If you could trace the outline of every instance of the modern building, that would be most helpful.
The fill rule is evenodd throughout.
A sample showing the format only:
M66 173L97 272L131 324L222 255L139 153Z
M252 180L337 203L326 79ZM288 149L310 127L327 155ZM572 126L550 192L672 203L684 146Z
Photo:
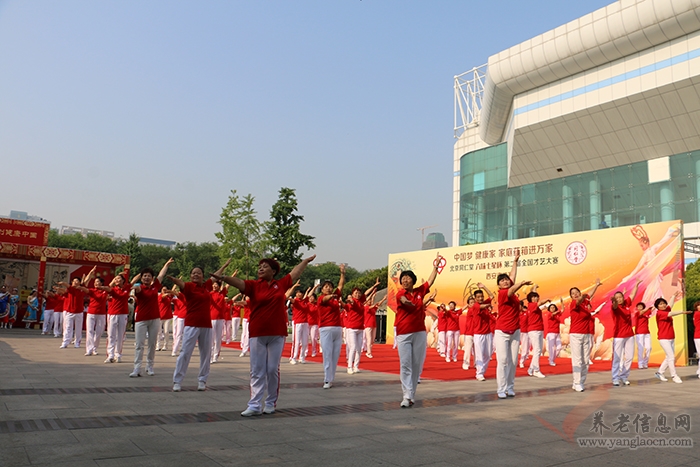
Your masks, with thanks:
M36 222L49 223L51 222L38 216L33 215L29 215L28 212L11 210L9 216L0 216L0 217L18 220L22 220Z
M684 220L686 237L700 237L700 127L700 0L622 0L491 56L487 64L455 77L455 143L454 150L453 246L679 219Z
M449 246L445 239L444 234L439 232L435 232L427 235L425 240L422 245L422 250L426 250L438 248L444 248Z
M63 225L61 228L59 233L62 235L72 235L78 233L84 236L90 234L94 234L113 239L115 238L115 233L111 231L98 230L80 227L68 226Z
M158 239L144 237L140 237L139 245L146 245L161 246L169 248L173 248L176 246L176 242L174 241Z

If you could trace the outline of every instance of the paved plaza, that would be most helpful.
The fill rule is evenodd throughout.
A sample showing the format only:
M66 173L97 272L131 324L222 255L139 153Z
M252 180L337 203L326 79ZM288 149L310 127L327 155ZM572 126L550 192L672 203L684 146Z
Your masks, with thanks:
M612 387L609 372L591 373L585 393L571 391L571 375L516 379L516 398L497 400L494 381L422 381L414 408L400 409L401 393L397 375L367 372L348 376L341 366L333 389L322 390L322 365L315 363L291 366L283 358L281 394L276 414L252 418L240 417L248 398L248 359L229 349L222 350L223 360L213 365L206 392L196 391L197 351L180 393L171 393L174 360L169 351L156 353L155 377L128 378L133 356L133 333L128 334L123 364L104 364L104 355L84 357L84 348L59 350L59 340L30 330L14 329L0 332L0 467L47 465L54 467L181 466L200 467L254 465L307 466L455 466L472 465L603 466L607 465L700 466L700 383L695 374L696 368L679 368L684 384L664 383L653 378L653 370L633 370L630 387ZM694 447L603 448L578 446L583 438L609 438L611 443L629 443L632 437L642 442L694 442Z

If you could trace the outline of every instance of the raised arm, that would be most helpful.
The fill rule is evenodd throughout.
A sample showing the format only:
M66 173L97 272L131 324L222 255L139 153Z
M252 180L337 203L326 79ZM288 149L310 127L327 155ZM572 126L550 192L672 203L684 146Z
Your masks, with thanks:
M157 277L157 280L162 283L162 282L166 276L168 269L169 265L173 263L174 259L171 257L164 265L159 273Z
M373 293L380 283L380 281L378 277L376 280L376 283L365 291L364 295L367 297L372 293Z
M441 256L440 257L439 251L436 256L436 258L433 263L433 269L427 281L429 286L432 286L437 277L440 260Z
M185 282L182 280L178 278L168 275L167 278L171 280L180 290L181 291L183 291L185 286Z
M215 274L211 274L211 276L218 280L222 281L238 289L241 293L245 293L245 284L244 280L234 276L224 276Z
M516 254L513 260L513 264L511 269L510 276L511 281L515 284L516 280L517 273L518 261L520 256L519 252L518 254Z
M89 272L87 276L84 277L82 283L80 283L84 286L87 286L92 279L96 276L96 272L97 266L94 266Z
M599 278L598 279L597 277L596 282L591 292L589 297L589 301L593 299L593 297L601 284L602 284ZM583 298L583 293L582 296Z
M311 255L313 256L308 257L294 267L290 273L292 281L298 281L301 276L303 272L310 262L311 262L315 259L316 255Z
M345 277L345 273L346 267L344 263L341 263L339 267L340 269L340 277L337 288L339 291L342 298L342 291L346 281Z
M488 288L486 285L478 281L477 286L487 294L489 298L493 298L494 295L493 294Z
M639 286L642 282L642 280L637 280L630 296L630 300L632 303L635 299L638 291Z
M289 299L292 295L294 291L300 284L300 282L298 281L291 286L285 293L286 298Z
M508 297L510 297L516 293L520 288L527 285L531 285L533 283L530 281L522 281L519 283L514 283L508 290Z
M218 275L222 275L230 264L231 263L231 259L229 258L224 264L224 265L217 270L214 274ZM238 271L237 269L232 275L232 277L235 277L237 275Z

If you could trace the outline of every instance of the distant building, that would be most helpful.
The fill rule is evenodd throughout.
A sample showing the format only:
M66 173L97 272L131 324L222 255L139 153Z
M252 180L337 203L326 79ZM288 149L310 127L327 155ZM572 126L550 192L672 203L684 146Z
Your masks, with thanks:
M111 231L100 230L84 228L80 227L68 226L62 226L59 233L62 235L72 235L78 233L84 236L90 234L94 234L113 239L115 238L115 233Z
M49 223L51 222L38 216L30 215L26 212L22 211L17 211L11 210L9 216L0 216L1 217L13 219L18 220L23 220L37 222Z
M426 239L423 243L422 250L427 250L431 249L448 247L448 245L443 234L439 232L435 232L427 235Z
M140 237L139 245L148 245L161 246L169 248L173 248L176 246L176 242L167 240L157 239L144 237Z

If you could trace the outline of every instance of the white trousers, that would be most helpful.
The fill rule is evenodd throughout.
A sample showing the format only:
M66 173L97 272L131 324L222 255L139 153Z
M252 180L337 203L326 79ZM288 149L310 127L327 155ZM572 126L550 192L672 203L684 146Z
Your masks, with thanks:
M333 382L335 377L342 343L342 328L339 326L325 326L320 328L320 340L323 351L324 378L324 382Z
M311 355L316 356L318 349L318 344L320 336L319 331L319 326L317 325L310 326L309 335L311 346Z
M75 333L75 348L81 348L83 312L75 313L65 312L63 340L62 345L66 347L70 344Z
M100 344L101 337L105 330L106 321L107 315L97 314L87 314L86 323L86 353L90 353L97 352Z
M530 348L531 342L530 344L529 334L521 331L519 344L520 350L520 356L519 363L523 366L530 352Z
M64 320L65 312L55 312L53 318L53 332L55 337L61 336L63 332L63 324Z
M532 359L529 368L528 372L531 374L540 371L540 358L542 353L543 339L543 331L529 331L528 334L529 338L528 339L532 348Z
M146 344L146 336L148 339L147 368L153 369L156 348L157 338L160 327L160 318L150 320L135 322L135 338L136 342L134 364L134 372L140 372L144 351L144 347Z
M696 349L696 354L700 355L700 338L695 338L694 341ZM696 374L700 375L700 357L698 360L698 369L696 372Z
M414 400L417 386L423 367L426 355L427 345L427 335L426 331L421 331L412 333L396 336L398 350L400 362L400 377L404 399Z
M200 357L200 367L197 381L206 383L210 370L210 364L212 345L211 346L212 328L205 328L185 326L183 333L183 340L182 349L177 359L176 365L173 377L173 383L181 384L186 374L195 345L198 345Z
M232 327L232 321L230 320L225 320L224 323L224 327L222 335L222 340L227 344L231 343Z
M626 337L624 338L613 338L613 351L612 374L612 381L624 381L629 378L634 352L634 337Z
M241 347L242 353L247 353L250 351L249 332L249 323L247 319L243 319L242 324Z
M650 334L637 334L635 338L637 345L637 350L638 368L647 368L650 355L651 351L651 341Z
M262 401L267 392L264 404L267 407L275 407L279 396L280 376L280 363L284 346L286 340L284 336L263 336L259 337L250 338L250 385L251 397L248 403L248 408L258 411L263 410Z
M439 354L440 355L444 357L446 353L446 332L444 331L439 331L438 334L437 350Z
M364 329L352 329L348 328L346 331L346 341L348 357L347 358L347 368L359 368L359 364L361 355L362 339L364 333Z
M158 336L157 349L167 350L168 341L168 337L170 332L170 329L173 323L173 318L165 320L161 320L161 325L160 330Z
M446 357L456 361L457 359L459 343L459 331L446 331L445 335L446 343Z
M465 334L463 338L463 363L467 365L471 365L471 360L474 349L474 336L469 334Z
M516 330L513 334L508 334L497 329L494 334L494 343L496 348L497 366L497 393L504 393L514 390L514 383L519 344L520 344L520 330Z
M173 336L172 355L177 355L181 350L182 340L185 324L185 318L174 317L173 322Z
M583 386L586 380L590 358L591 347L590 344L590 334L576 334L569 334L572 365L573 384Z
M212 345L211 355L212 359L218 359L220 355L224 323L224 319L217 319L215 320L211 320L212 328L211 347Z
M234 317L231 324L232 328L232 334L231 341L235 341L238 339L239 331L241 323L241 318L239 317Z
M670 376L676 376L675 363L675 352L674 339L659 339L659 343L663 350L665 354L665 358L659 368L658 372L663 375L667 368L670 370Z
M121 357L122 355L123 346L126 330L126 326L128 318L128 314L119 314L117 315L108 315L107 338L108 339L107 354L109 358Z
M50 310L46 309L45 311L44 309L44 320L42 329L42 333L45 334L49 333L51 328L53 327L54 321L54 310Z
M493 346L492 338L492 334L476 334L473 336L474 342L475 365L476 371L476 376L483 376L488 367L491 358Z
M554 364L555 360L558 356L562 346L561 342L560 333L547 333L547 348L549 360L549 364Z
M376 337L376 328L372 327L373 328L365 328L363 338L363 347L368 355L372 355L372 346Z
M305 360L305 352L308 346L308 341L309 331L308 322L304 323L295 323L294 328L295 339L293 342L292 358L296 359Z

